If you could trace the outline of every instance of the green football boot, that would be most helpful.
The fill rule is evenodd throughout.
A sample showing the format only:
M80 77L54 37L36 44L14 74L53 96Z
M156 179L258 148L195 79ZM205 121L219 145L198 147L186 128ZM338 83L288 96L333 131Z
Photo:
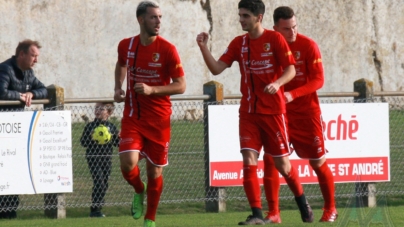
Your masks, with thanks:
M141 193L134 193L133 201L132 202L131 213L134 219L138 219L142 216L143 212L143 207L144 197L147 191L147 184L144 182L143 181L144 187L144 191Z
M146 220L145 218L143 227L155 227L156 226L154 221L147 219Z

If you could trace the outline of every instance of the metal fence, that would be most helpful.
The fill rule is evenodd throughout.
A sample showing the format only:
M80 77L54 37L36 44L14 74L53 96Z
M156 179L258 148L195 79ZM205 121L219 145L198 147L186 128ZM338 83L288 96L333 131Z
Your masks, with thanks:
M161 198L161 203L205 202L223 200L229 201L236 200L246 200L242 187L232 187L226 188L226 194L220 194L216 188L206 187L206 155L204 121L207 116L203 114L209 104L216 104L233 105L239 103L239 95L228 96L221 102L205 102L210 97L205 95L193 97L179 96L173 98L172 115L171 121L172 127L172 135L169 154L169 165L164 168L164 189ZM77 99L73 100L65 100L64 110L71 111L72 119L73 193L65 193L64 207L90 207L93 182L89 169L90 167L86 160L85 148L81 146L80 141L84 126L94 119L94 101L112 101L103 99L83 100ZM369 99L358 100L362 102L389 102L390 118L390 150L391 182L377 183L376 195L404 195L404 181L403 177L404 167L404 93L378 93ZM109 186L105 198L105 206L130 206L133 190L121 176L117 147L112 156L112 169L108 182ZM20 202L18 210L43 210L48 209L44 202L44 195L20 195ZM354 97L359 94L354 92L334 94L328 93L320 94L320 103L354 103ZM338 183L336 187L336 197L349 197L356 194L358 186L353 183ZM318 185L304 185L307 198L321 198L321 193ZM116 109L110 119L119 129L123 109L123 105L116 105ZM282 185L280 194L281 200L288 200L293 198L293 194ZM144 159L140 164L143 180L146 180ZM42 106L27 110L43 109ZM235 155L240 155L238 151L234 151ZM59 105L56 109L63 109ZM262 198L266 197L263 192Z

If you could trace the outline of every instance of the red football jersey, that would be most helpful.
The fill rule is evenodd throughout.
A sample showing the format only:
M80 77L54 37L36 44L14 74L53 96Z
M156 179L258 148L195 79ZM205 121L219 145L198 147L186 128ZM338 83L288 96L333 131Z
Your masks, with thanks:
M284 90L290 92L294 100L286 105L288 118L291 117L295 117L302 118L310 116L316 116L321 113L318 97L316 91L322 87L324 83L324 74L321 55L317 44L311 39L303 35L298 34L295 42L288 44L292 52L296 62L295 66L296 72L296 76L284 86Z
M135 117L138 119L148 119L165 118L171 116L171 103L169 95L162 96L152 95L143 95L135 93L133 90L135 83L144 83L150 86L161 86L170 84L172 78L177 78L185 75L182 66L180 58L175 46L160 36L157 36L156 40L147 46L141 45L139 35L134 37L123 39L118 46L118 60L121 65L127 65L127 87L124 112L124 116Z
M263 114L281 114L286 112L282 86L276 94L270 94L264 93L264 88L269 84L276 81L282 74L282 69L295 63L287 43L279 33L265 29L263 34L258 39L250 39L248 33L234 38L223 55L218 59L231 66L234 61L238 61L241 75L240 89L242 96L240 107L240 112L256 113Z

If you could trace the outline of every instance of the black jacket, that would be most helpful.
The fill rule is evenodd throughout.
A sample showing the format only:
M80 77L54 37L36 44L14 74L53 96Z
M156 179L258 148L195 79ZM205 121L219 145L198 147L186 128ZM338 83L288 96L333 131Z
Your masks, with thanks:
M118 146L119 144L119 137L118 133L119 133L115 125L108 121L102 121L98 119L95 119L95 120L86 125L84 129L81 137L80 142L82 146L87 148L86 153L86 155L112 155L113 149L114 146ZM98 144L96 141L92 140L92 133L96 127L97 127L101 124L102 124L106 126L109 130L112 136L110 142L106 144L102 145Z
M24 93L29 92L33 93L33 99L46 99L48 95L45 85L36 78L32 69L22 71L17 65L15 56L12 56L11 58L5 61L0 64L0 100L20 100L20 93ZM0 106L0 110L10 110L23 109L25 105L12 105L8 106Z

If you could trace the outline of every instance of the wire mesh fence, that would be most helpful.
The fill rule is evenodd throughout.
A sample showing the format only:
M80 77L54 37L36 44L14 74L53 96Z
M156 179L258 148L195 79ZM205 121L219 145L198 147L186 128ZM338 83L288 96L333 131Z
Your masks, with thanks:
M173 101L171 122L172 130L172 135L169 153L169 165L165 167L163 172L164 180L164 188L160 203L205 202L209 200L216 200L223 199L229 201L247 200L242 187L232 187L226 188L225 198L220 198L217 190L206 186L206 157L204 121L206 117L203 112L207 107L207 103L202 100L188 100L184 101ZM94 120L95 104L64 105L64 110L71 110L72 120L72 152L73 174L73 193L65 193L64 207L91 207L95 199L99 206L129 206L134 190L122 177L119 165L118 148L112 147L113 152L109 154L99 154L95 152L90 155L86 154L86 149L80 142L85 126ZM390 152L391 181L378 183L375 194L392 195L404 195L404 178L403 180L404 167L404 97L380 97L366 100L355 100L355 102L371 102L378 103L387 102L389 106ZM42 194L36 195L19 195L18 210L36 210L49 209L44 200L53 198ZM359 187L366 187L365 184L345 183L337 183L336 188L336 197L341 198L362 195L356 193ZM123 109L123 105L116 105L114 112L108 120L119 129ZM306 196L310 198L321 198L321 192L317 184L304 185ZM10 210L15 205L13 196L0 196L2 210ZM321 103L354 103L353 98L320 98ZM294 195L282 184L280 194L280 200L290 200ZM239 99L229 99L219 103L209 103L211 104L232 105L239 104ZM139 164L142 174L142 179L146 180L145 171L145 163L143 159ZM242 155L237 151L233 151L235 155ZM40 107L28 110L42 109ZM366 192L366 188L360 190ZM266 197L263 192L262 197Z

